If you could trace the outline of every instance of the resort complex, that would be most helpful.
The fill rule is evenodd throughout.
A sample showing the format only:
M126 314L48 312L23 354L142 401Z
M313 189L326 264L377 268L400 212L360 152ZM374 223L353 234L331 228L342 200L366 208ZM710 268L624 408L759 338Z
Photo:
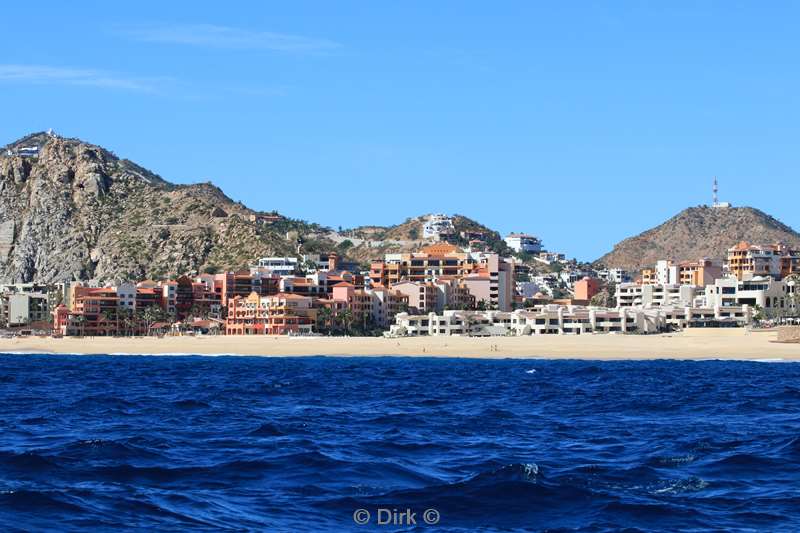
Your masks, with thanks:
M755 321L787 319L796 316L800 306L800 252L782 244L734 243L721 263L705 257L692 261L661 260L637 272L600 268L564 259L562 254L543 251L540 239L528 234L509 234L502 253L487 250L487 246L455 245L450 222L442 215L435 215L426 230L429 243L407 253L391 253L362 266L333 252L325 254L254 258L250 268L234 271L179 275L159 280L128 280L105 284L97 280L71 281L50 285L33 283L0 285L0 328L19 334L52 334L60 336L126 336L208 334L218 335L521 336L525 335L646 334L687 328L748 326Z

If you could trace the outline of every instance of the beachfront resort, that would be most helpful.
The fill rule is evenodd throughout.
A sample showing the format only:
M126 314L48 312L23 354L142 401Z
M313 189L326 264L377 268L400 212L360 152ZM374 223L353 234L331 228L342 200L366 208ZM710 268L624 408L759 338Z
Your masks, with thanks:
M800 306L800 252L780 243L758 244L743 242L732 244L721 263L708 258L678 262L666 259L635 273L617 269L596 269L542 248L541 240L530 234L512 233L505 238L504 254L491 250L475 235L466 247L449 242L454 230L444 215L434 215L424 229L428 243L409 253L390 253L362 266L335 253L281 257L254 258L251 268L235 271L180 275L164 280L71 281L50 285L30 283L0 285L0 326L6 334L70 336L249 335L473 336L575 335L608 333L647 334L691 328L745 327L761 321L795 322Z

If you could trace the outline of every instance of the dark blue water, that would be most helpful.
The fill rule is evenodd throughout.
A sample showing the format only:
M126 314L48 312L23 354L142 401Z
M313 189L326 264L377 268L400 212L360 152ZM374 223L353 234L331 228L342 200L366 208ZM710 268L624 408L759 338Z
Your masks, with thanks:
M410 508L418 531L528 530L635 531L717 530L800 531L800 365L735 362L659 362L503 361L391 358L320 358L13 356L0 356L0 530L243 530L298 531L400 530L401 525L376 526ZM356 526L352 515L360 508L370 512L369 526Z

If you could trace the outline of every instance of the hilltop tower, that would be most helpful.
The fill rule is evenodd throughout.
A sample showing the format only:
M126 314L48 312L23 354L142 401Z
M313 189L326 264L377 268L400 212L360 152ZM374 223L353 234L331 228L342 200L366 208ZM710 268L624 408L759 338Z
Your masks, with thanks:
M719 202L718 193L718 183L717 178L715 175L714 177L712 189L712 197L713 201L712 206L714 208L728 208L732 205L728 202Z

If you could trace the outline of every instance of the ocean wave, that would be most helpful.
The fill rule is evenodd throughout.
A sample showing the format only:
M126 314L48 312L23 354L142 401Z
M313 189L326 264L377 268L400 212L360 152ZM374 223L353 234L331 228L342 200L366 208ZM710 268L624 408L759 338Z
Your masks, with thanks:
M36 451L28 451L17 453L6 451L0 451L0 464L2 468L12 470L16 472L33 473L37 473L45 471L54 471L60 467L56 462L44 455Z
M180 409L205 409L211 407L208 403L203 401L189 398L190 399L184 399L173 401L172 405Z
M360 508L438 509L443 531L553 530L558 531L800 530L796 482L800 477L800 386L800 365L762 365L746 362L597 362L536 360L536 380L530 376L531 361L224 357L3 356L0 385L0 530L43 530L83 529L353 531L353 511Z
M18 511L26 511L38 513L50 513L57 512L61 513L80 514L85 510L79 505L66 501L61 491L49 490L39 490L19 489L21 490L0 491L0 508L6 510L10 509Z
M273 424L269 423L262 423L259 427L249 432L248 435L252 436L265 437L270 437L283 436L287 434L277 426Z

